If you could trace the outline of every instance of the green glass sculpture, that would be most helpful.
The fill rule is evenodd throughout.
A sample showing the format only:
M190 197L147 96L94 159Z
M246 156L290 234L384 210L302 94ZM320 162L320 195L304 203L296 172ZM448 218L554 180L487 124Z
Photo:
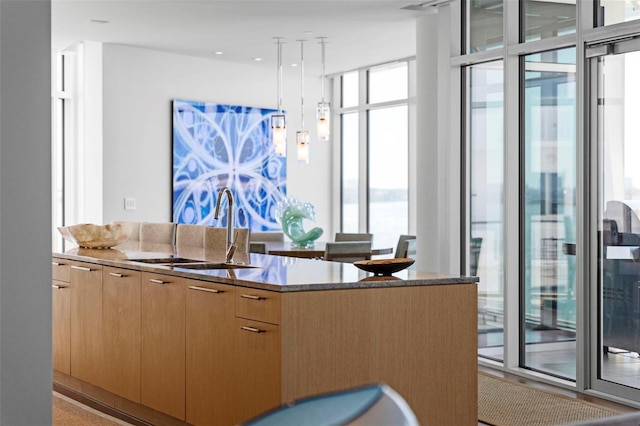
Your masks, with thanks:
M290 238L294 246L299 247L312 247L315 241L323 234L323 230L319 227L315 227L306 233L303 227L303 219L315 220L315 209L313 205L309 203L304 203L293 197L284 197L277 205L275 213L276 220L282 225L283 233Z

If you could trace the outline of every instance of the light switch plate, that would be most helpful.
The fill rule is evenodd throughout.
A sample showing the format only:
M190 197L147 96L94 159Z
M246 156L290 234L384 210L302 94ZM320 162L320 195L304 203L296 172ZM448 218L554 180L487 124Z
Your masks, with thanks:
M136 203L135 198L125 198L124 201L124 209L127 210L135 210L136 208Z

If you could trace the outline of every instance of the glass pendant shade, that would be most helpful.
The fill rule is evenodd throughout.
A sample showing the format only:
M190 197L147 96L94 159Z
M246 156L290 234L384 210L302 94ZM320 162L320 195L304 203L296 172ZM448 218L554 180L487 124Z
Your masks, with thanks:
M316 112L317 126L317 133L319 140L325 142L329 140L330 132L330 117L331 113L330 108L330 103L325 101L324 93L325 73L325 46L326 42L324 37L319 37L321 46L321 101L318 103Z
M309 143L310 139L308 131L303 130L297 132L296 135L297 149L298 161L304 163L309 164Z
M317 122L317 130L318 138L322 141L328 141L330 134L330 104L325 102L319 102L317 108L316 112Z
M286 118L282 110L281 103L282 105L282 42L280 37L275 37L277 44L277 113L271 116L272 139L275 155L282 157L286 157L286 153L287 149L286 144Z
M271 116L271 122L273 142L274 148L276 155L284 157L286 154L286 124L285 115L279 114L275 114Z
M296 134L297 154L299 163L309 164L309 146L310 138L308 130L298 130ZM301 129L304 129L304 57L304 40L299 40L301 49L300 64L300 79L301 85L300 89L301 97L300 111L301 117Z

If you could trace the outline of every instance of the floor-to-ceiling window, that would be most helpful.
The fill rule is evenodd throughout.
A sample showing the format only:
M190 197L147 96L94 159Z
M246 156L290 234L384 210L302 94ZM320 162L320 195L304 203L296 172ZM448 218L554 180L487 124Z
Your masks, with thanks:
M639 131L640 98L636 95L640 90L640 37L626 37L593 43L587 50L592 76L591 116L593 120L592 150L595 167L592 187L596 187L593 197L591 239L596 242L595 249L590 250L592 292L591 302L597 319L591 332L591 374L593 389L640 401L640 293L640 249L640 170L636 164L640 154L640 144L637 138Z
M575 347L575 257L562 248L568 243L574 243L576 212L576 106L575 49L570 48L526 55L523 59L523 79L522 121L523 133L522 147L521 226L522 310L520 314L521 366L566 378L576 379Z
M503 61L494 61L468 67L466 73L469 89L467 111L469 123L468 141L469 151L469 215L470 219L469 232L468 273L481 278L478 287L478 346L480 355L492 359L503 360L504 306L504 262L504 175L502 166L504 159L503 115L504 111L503 76Z
M567 42L567 37L576 32L576 2L557 3L537 1L508 2L496 1L480 2L468 0L462 11L466 38L462 36L465 68L465 136L468 196L465 252L467 273L480 276L478 292L478 354L483 358L572 380L576 377L576 319L575 258L564 249L565 244L574 242L576 219L576 142L577 126L575 37ZM513 331L509 342L505 331L507 323ZM513 250L506 256L505 247L518 248L517 255ZM518 223L507 231L507 222ZM508 294L514 295L508 302L504 297Z
M341 129L341 231L346 232L373 232L375 244L395 246L400 235L414 232L410 220L412 206L409 199L410 160L409 117L413 103L409 81L414 60L406 60L345 73L334 80L340 83L340 93L341 99L339 113Z
M464 130L462 140L466 204L462 256L466 256L465 273L476 272L480 278L479 291L478 330L480 363L576 387L584 393L599 392L640 405L640 380L636 379L640 364L640 293L637 286L640 281L640 196L635 159L640 148L634 137L638 132L637 77L640 73L640 6L633 0L561 1L524 0L520 2L467 0L460 5L461 55L452 57L452 63L460 68L463 106L458 124ZM485 247L484 234L477 263L474 256L477 238L490 205L500 209L502 253ZM497 255L491 274L483 270L486 258ZM489 196L497 184L502 198ZM503 303L498 309L491 305L491 297ZM501 173L486 173L488 167L499 168ZM490 157L487 153L492 147L501 150ZM486 131L489 124L502 131ZM502 96L502 104L489 98Z
M464 97L463 136L467 202L464 251L466 272L480 277L478 297L478 352L481 358L514 368L532 370L570 380L576 379L576 297L575 280L576 258L566 250L566 244L575 243L576 211L577 148L576 60L575 39L577 17L575 2L553 2L529 0L517 2L467 0L461 10L463 31L460 64L464 68L462 85Z

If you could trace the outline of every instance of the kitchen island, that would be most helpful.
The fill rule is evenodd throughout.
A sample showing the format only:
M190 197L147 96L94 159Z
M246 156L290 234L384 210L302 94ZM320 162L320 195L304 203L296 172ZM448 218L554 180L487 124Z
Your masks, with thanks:
M54 385L153 424L234 425L290 400L382 381L390 386L406 399L422 425L477 425L477 278L404 270L391 277L375 277L349 264L236 252L233 265L224 264L224 253L213 253L195 249L130 242L108 250L74 249L53 255L54 349Z

